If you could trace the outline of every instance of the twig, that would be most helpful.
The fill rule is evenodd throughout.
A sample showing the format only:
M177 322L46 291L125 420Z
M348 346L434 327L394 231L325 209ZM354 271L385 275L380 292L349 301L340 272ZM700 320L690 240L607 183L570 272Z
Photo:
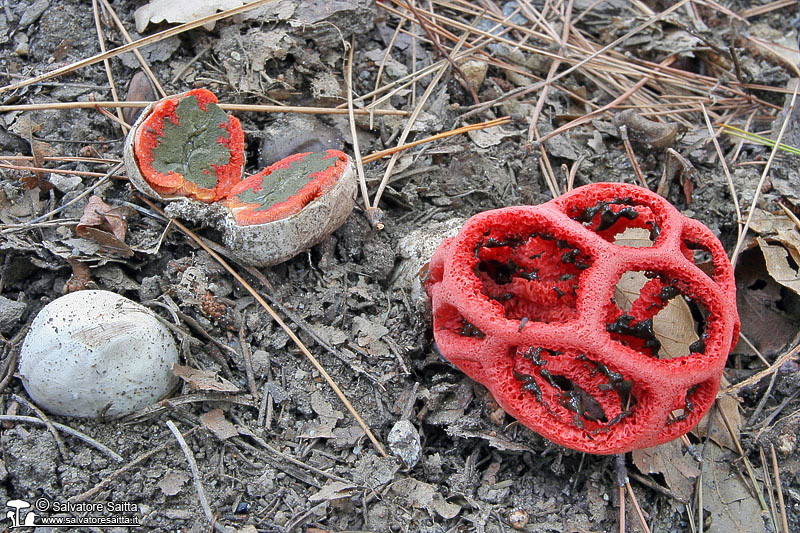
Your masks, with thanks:
M240 283L268 313L287 334L320 373L364 431L382 456L388 456L383 447L339 387L324 368L292 330L281 318L255 289L240 276L224 259L193 232L176 219L171 219L176 227L198 244ZM166 217L163 211L145 197L139 196L151 209Z
M689 502L684 498L675 493L671 490L663 486L649 478L635 472L628 472L628 476L633 479L649 488L654 490L682 504L687 505Z
M626 522L625 499L625 485L629 482L625 462L625 454L617 454L615 457L615 471L616 477L615 482L618 488L619 502L619 529L620 533L625 533L626 529L625 522Z
M683 6L689 0L679 0L678 2L634 28L616 40L604 46L595 52L581 60L552 78L552 79L536 83L530 86L510 91L504 95L488 102L485 102L462 117L480 112L488 108L511 98L524 95L539 89L548 83L552 83L568 75L587 63L609 50L613 49L625 41Z
M98 112L120 126L122 130L126 132L130 130L130 125L123 119L121 119L111 113L105 108L97 108ZM117 113L121 115L121 108L117 106Z
M391 56L391 52L402 27L406 20L401 20L398 24L388 45L378 69L376 76L375 87L373 98L373 105L377 96L377 91L381 82L384 69L387 61ZM370 114L370 130L373 130L373 116Z
M561 59L554 59L552 63L543 87L538 97L536 105L530 121L527 140L527 144L529 152L534 135L538 136L537 126L539 116L542 110L552 83L551 81L561 64ZM566 57L569 53L566 47L571 27L570 23L573 5L573 0L569 0L569 2L560 40L561 54Z
M98 0L92 0L93 13L100 49L104 53L106 52L105 39L100 18L98 4ZM110 63L108 59L104 59L103 62L106 73L109 83L113 101L118 101L119 99L113 75L111 69ZM128 127L123 118L121 109L117 107L117 115L120 122ZM122 127L123 132L128 130L124 127Z
M797 345L789 351L778 358L774 363L764 370L740 382L719 391L717 396L718 398L724 395L728 395L736 393L743 388L747 387L758 382L765 377L775 372L784 364L793 357L797 355L800 350L800 345Z
M148 101L122 101L118 102L104 101L96 101L94 102L56 102L37 104L0 105L0 112L69 109L93 109L99 107L122 107L143 108L153 103ZM321 114L344 115L349 113L348 109L337 108L298 106L285 106L250 104L231 104L219 103L218 107L226 111L278 113ZM400 110L371 110L357 109L353 112L358 115L368 115L372 112L376 115L407 116L408 112Z
M739 14L745 19L767 13L782 8L791 6L796 4L796 0L776 0L768 4L752 7L744 10Z
M81 157L67 156L45 156L39 158L41 161L70 162L95 163L100 164L115 164L121 162L121 160L112 158ZM33 161L33 156L19 155L1 155L0 160L7 161ZM59 173L64 171L63 170L47 169L51 171ZM111 141L101 141L106 143Z
M89 444L118 462L123 462L124 460L121 456L102 444L90 437L68 426L54 422L50 423L57 429ZM45 421L35 417L15 415L0 415L0 422L20 422L31 423L41 425L46 425Z
M691 533L698 533L695 525L694 517L694 513L689 502L685 506L686 515L688 519Z
M629 138L627 130L627 126L623 125L618 128L627 154L635 174L637 178L645 189L650 189L643 175Z
M247 436L261 446L271 454L282 460L290 463L316 474L332 480L347 483L351 483L351 481L325 471L303 462L287 454L281 452L272 446L263 439L246 429L246 436ZM239 437L235 437L231 440L238 441Z
M626 101L630 97L645 85L648 80L647 78L642 78L630 88L611 102L587 114L573 120L547 134L536 142L540 144L545 142L551 138L572 128L590 121L595 117L615 107L622 102ZM660 65L666 65L670 64L675 60L677 56L673 55L663 61Z
M208 503L202 483L196 461L192 452L180 431L172 421L168 420L166 424L175 437L185 456L190 468L194 481L195 488L198 495L198 499L206 517L215 530L227 533L232 533L234 530L221 525L215 519Z
M428 36L433 45L439 52L462 78L476 105L480 105L480 100L475 89L470 82L469 79L458 64L453 58L441 45L433 35L429 27L432 22L421 16L418 10L414 6L412 1L404 6L409 9L415 17L419 25Z
M139 62L146 75L150 78L162 98L167 96L167 94L157 78L150 68L147 62L137 48L132 51ZM127 43L134 42L116 13L116 12L107 0L101 0L104 6L110 15L118 29L123 36Z
M398 141L398 145L404 144L412 127L422 108L435 87L447 70L445 63L438 71L426 89L408 120ZM388 182L390 176L399 155L395 152L390 160L385 171L374 198L372 202L372 208L376 209L379 204L381 196ZM465 32L450 54L455 55L466 40L469 32Z
M274 0L256 0L238 7L204 17L157 33L143 38L133 42L53 70L20 82L0 87L0 94L28 86L32 84L51 79L76 70L96 63L103 60L118 56L124 53L168 38L198 27L208 23L217 21L252 9L270 2Z
M778 463L774 445L770 444L773 469L775 473L775 481L781 516L781 524L784 533L790 533L783 493Z
M761 462L764 483L769 499L769 512L773 531L778 531L777 524L777 509L773 492L771 477L769 472L769 468L764 450L762 446L759 446L759 455Z
M770 414L762 423L760 428L753 438L753 442L757 442L760 440L762 433L768 429L772 423L772 422L785 408L788 405L800 394L800 389L797 389L790 395L783 399L783 400ZM787 416L787 418L794 416L794 414L800 411L796 411L796 412ZM780 422L779 420L776 424Z
M572 190L574 186L574 182L578 171L582 163L586 158L586 154L581 154L578 159L572 166L570 169L567 182L567 186L565 192L568 192Z
M304 320L288 309L274 296L269 293L265 294L271 305L275 307L308 335L321 347L359 375L363 375L384 392L387 392L384 386L377 377L371 374L359 366L355 366L352 362L345 358L341 353L319 336L315 330ZM266 278L255 267L243 265L247 271L263 284L268 291L274 290ZM362 356L367 354L362 351Z
M46 414L34 404L26 399L16 394L12 394L11 397L16 401L24 405L29 409L35 412L40 419L44 422L54 439L60 455L63 460L67 460L67 450L65 445L52 422Z
M639 519L643 530L646 533L650 533L650 529L646 521L643 513L640 507L637 499L631 485L629 481L627 481L625 486L632 501L632 503Z
M122 167L122 163L119 163L113 167L99 180L94 184L86 189L80 194L68 202L55 209L36 218L28 222L31 224L39 222L59 213L65 209L76 203L93 192L97 188L109 180L114 173Z
M212 47L211 45L207 45L183 66L179 69L170 81L170 84L175 84L188 70L192 65L200 59L203 55L209 51Z
M800 83L795 86L791 101L785 118L783 122L772 150L769 158L765 166L760 179L754 191L754 196L750 208L748 216L731 257L731 264L735 267L741 249L744 242L744 238L750 226L755 209L761 193L762 188L770 169L772 163L780 145L781 141L793 114L794 109Z
M371 208L361 156L358 136L354 117L352 76L354 45L354 38L351 38L350 44L344 43L347 52L346 71L345 76L347 95L347 110L349 117L349 122L354 152L356 160L356 168L366 212L369 213Z
M140 410L123 417L124 424L133 423L147 416L188 404L206 402L227 402L252 408L256 407L252 399L247 395L233 395L230 393L225 393L208 391L191 394L187 394L162 400Z
M747 426L753 426L756 422L767 402L768 401L775 383L778 376L778 372L775 372L770 379L768 386L761 399L758 403L755 410L753 412L748 421Z
M71 497L68 501L75 503L86 501L103 490L117 478L153 456L166 450L175 444L175 441L169 440L169 441L143 453L122 467L110 474L92 488L78 495ZM189 436L199 430L199 426L188 430L185 436Z
M75 175L89 177L104 177L106 173L73 170L67 169L57 169L42 167L5 164L0 164L0 168L12 170L24 171L41 172L41 171L67 175ZM119 175L112 175L110 178L128 180L127 176ZM4 157L0 159L5 159Z
M746 336L740 333L739 338L747 344L750 349L754 352L756 356L767 368L770 364L759 350L752 343Z
M709 134L712 140L720 162L726 176L731 197L733 201L737 218L737 240L741 235L743 221L737 195L731 174L726 161L724 155L718 142L717 135L714 131L707 111L705 106L702 102L700 103Z
M743 450L736 431L733 429L732 425L725 412L724 409L719 408L718 410L737 450L744 464L755 493L763 511L768 512L768 508L752 467L748 459Z
M452 136L468 132L511 123L511 118L507 116L501 118L476 124L471 124L445 132L440 133L422 139L369 154L363 158L364 164L369 163L400 151L404 151L419 145Z
M703 470L701 467L695 486L696 486L697 500L697 528L699 533L703 533L704 529L704 512L703 499L704 477ZM707 437L707 440L711 437Z

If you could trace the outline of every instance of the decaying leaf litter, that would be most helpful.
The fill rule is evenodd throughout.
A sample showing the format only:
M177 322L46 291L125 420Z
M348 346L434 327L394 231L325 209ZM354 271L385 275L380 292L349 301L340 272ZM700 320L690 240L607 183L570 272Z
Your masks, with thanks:
M753 531L798 527L797 432L798 223L797 156L778 150L767 167L773 149L726 134L725 124L777 140L789 147L800 147L800 122L790 104L798 72L798 7L790 2L679 2L667 7L651 2L383 2L299 3L277 0L180 32L158 2L149 2L149 18L126 6L40 0L6 4L0 14L2 79L2 307L4 416L40 416L14 397L25 393L12 373L27 323L68 285L117 291L156 310L172 327L186 363L178 395L127 420L106 422L50 417L84 434L84 441L63 434L65 459L44 425L5 422L1 441L5 499L46 496L58 501L137 501L144 526L158 529L295 530L448 531L547 531L618 529L620 500L612 458L581 454L552 445L505 416L488 394L440 359L430 344L430 327L419 295L400 283L408 251L396 247L412 231L505 205L538 204L574 186L602 180L644 183L714 230L731 254L738 247L736 276L743 337L731 357L717 411L686 440L628 455L631 499L623 516L629 528L668 530ZM369 154L483 121L508 117L508 122L419 145L365 165L365 193L358 208L332 238L286 263L259 272L231 263L274 307L346 396L390 457L383 457L313 365L224 268L132 192L118 167L124 133L113 100L127 98L134 110L162 94L202 87L212 89L244 123L250 173L316 140ZM677 311L664 324L664 336L679 342L692 317ZM131 50L139 52L158 83L128 85L142 65ZM168 32L119 55L114 50L160 29ZM193 227L223 257L216 234ZM708 129L714 131L728 168L723 168ZM119 463L91 443L105 445L124 459ZM194 468L175 438L179 432L188 445ZM95 32L95 12L102 32L103 47ZM345 69L351 41L353 68Z

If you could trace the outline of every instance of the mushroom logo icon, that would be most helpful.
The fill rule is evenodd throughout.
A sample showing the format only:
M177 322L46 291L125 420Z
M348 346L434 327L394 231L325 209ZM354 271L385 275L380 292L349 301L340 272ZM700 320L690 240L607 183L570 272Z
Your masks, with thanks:
M33 512L28 512L24 518L24 522L20 522L20 510L30 508L31 504L23 500L8 500L5 506L15 509L7 511L6 515L11 521L11 529L21 527L32 527L36 525L35 522L36 514Z

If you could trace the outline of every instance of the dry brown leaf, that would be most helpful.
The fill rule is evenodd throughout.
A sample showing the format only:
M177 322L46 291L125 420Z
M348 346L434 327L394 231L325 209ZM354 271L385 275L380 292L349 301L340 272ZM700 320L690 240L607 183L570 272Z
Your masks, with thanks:
M255 0L195 0L191 2L176 2L172 0L151 0L148 4L138 7L134 14L137 32L142 33L150 23L159 23L165 21L169 23L181 23L193 21L215 13L238 7ZM209 30L214 30L215 22L206 23L203 27Z
M76 228L76 232L79 236L83 236L82 233L88 227L94 227L112 233L114 237L121 241L125 240L127 229L127 217L132 214L132 210L127 207L113 207L106 203L98 196L92 195L89 199L81 218Z
M792 343L797 335L800 324L796 316L785 311L797 304L797 296L791 291L783 288L768 274L763 254L759 248L748 249L740 255L735 272L737 291L737 306L741 322L742 334L748 338L766 358L781 352ZM746 343L740 341L735 349L737 353L752 353Z
M779 241L787 245L788 248L800 249L800 233L797 226L793 220L784 214L776 214L755 208L752 216L750 229L763 237Z
M192 390L202 390L224 392L238 392L239 389L231 382L223 378L219 377L213 372L195 369L190 367L176 364L172 368L172 373L187 383Z
M127 231L127 217L131 215L132 211L129 207L113 207L105 203L100 197L94 195L90 197L75 231L78 236L98 243L105 249L119 254L124 257L130 257L134 255L133 250L124 242Z
M173 496L179 493L183 485L188 481L189 477L186 473L179 471L174 471L170 470L159 482L158 485L162 492L167 496Z
M20 161L19 166L37 167L41 168L44 167L44 158L48 156L52 156L57 154L57 150L51 145L45 142L34 140L33 135L41 130L42 126L34 121L27 115L19 116L9 129L14 133L28 141L31 149L32 161ZM32 171L31 174L27 174L20 178L20 182L29 190L38 189L45 191L51 190L53 186L47 179L48 173L41 171Z
M717 398L717 403L716 407L709 410L706 414L692 431L693 434L701 438L708 436L719 445L732 450L736 450L734 440L729 432L719 411L723 411L731 425L737 439L741 438L739 434L741 428L742 422L739 410L740 402L736 396L726 395L722 395ZM724 389L731 385L723 375L719 388ZM713 413L713 420L710 435L708 431L712 413Z
M789 252L784 246L771 244L761 237L756 237L756 240L763 254L767 270L771 277L780 284L790 289L800 295L800 273L789 264Z
M800 232L794 220L783 214L775 214L755 208L751 222L751 229L762 237L764 243L757 241L764 255L770 275L781 284L800 294L800 278L796 268L792 267L786 255L788 253L795 265L800 264ZM773 244L778 242L781 246Z
M357 485L336 481L332 481L326 485L320 490L309 497L309 502L315 502L328 501L351 497Z
M748 533L765 530L759 503L751 493L742 476L733 465L736 463L734 454L719 447L714 442L708 442L705 446L703 468L703 498L704 510L711 513L711 525L703 530L709 533Z
M689 346L699 339L690 308L683 298L673 298L653 319L653 330L661 345L659 352L659 358L671 358L690 355ZM639 296L641 290L648 280L644 272L624 272L615 288L615 300L620 308L624 311L628 311ZM640 248L651 246L653 241L649 238L649 231L641 228L631 228L618 236L614 243L623 246Z
M678 440L673 440L662 445L650 448L635 450L632 453L633 462L643 474L662 474L667 487L680 497L690 501L694 490L694 481L700 474L700 469L698 463L688 452L684 453L682 443Z
M451 519L458 515L461 510L461 506L457 504L447 502L442 495L437 490L435 486L422 482L412 478L405 478L396 482L391 485L391 491L395 493L400 497L406 500L407 504L415 508L426 509L431 516L435 516L434 512L445 519Z
M208 429L213 432L216 436L222 440L226 440L231 437L238 436L239 433L234 424L225 419L222 409L217 408L200 416L201 423Z

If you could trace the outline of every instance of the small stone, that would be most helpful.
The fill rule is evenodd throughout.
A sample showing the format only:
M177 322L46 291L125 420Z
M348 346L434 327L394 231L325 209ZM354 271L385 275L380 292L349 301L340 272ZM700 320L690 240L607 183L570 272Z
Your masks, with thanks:
M324 124L312 115L306 116L291 115L286 117L279 118L268 126L264 133L264 137L260 152L260 164L265 167L296 153L312 151L319 152L329 149L341 150L344 146L344 141L337 130Z
M468 60L460 64L460 67L467 79L467 83L475 90L479 90L485 78L488 68L488 63L477 60Z
M511 527L517 530L524 528L527 524L529 520L529 514L526 510L522 509L515 509L509 513L508 520Z
M251 355L251 359L253 371L256 376L262 376L266 374L269 368L270 362L270 358L269 353L263 350L255 350Z
M49 182L58 190L63 193L73 191L82 185L82 179L76 175L70 175L58 174L52 173L49 178Z
M782 455L787 456L791 454L795 451L797 443L797 437L794 431L789 432L781 433L777 439L776 448L778 452Z
M0 296L0 332L4 333L19 325L18 324L27 307L27 304L23 302L19 302Z
M316 100L320 101L331 100L337 100L342 97L342 89L336 76L329 72L320 72L313 80L311 84L312 97Z
M155 299L163 293L160 284L160 276L152 276L143 278L138 290L140 301L146 301Z
M388 436L387 440L390 448L394 455L398 457L409 470L414 468L420 460L422 451L420 436L416 428L410 421L403 419L394 424Z
M37 0L27 8L20 19L17 29L18 32L26 29L27 27L36 22L50 5L49 0Z
M511 23L522 26L527 24L528 20L521 13L521 7L519 3L514 0L505 3L502 8L503 17L506 18L511 17L510 20ZM512 17L511 14L517 12Z
M14 40L16 45L14 51L15 54L21 57L27 57L30 50L28 39L27 35L23 33L15 34Z

